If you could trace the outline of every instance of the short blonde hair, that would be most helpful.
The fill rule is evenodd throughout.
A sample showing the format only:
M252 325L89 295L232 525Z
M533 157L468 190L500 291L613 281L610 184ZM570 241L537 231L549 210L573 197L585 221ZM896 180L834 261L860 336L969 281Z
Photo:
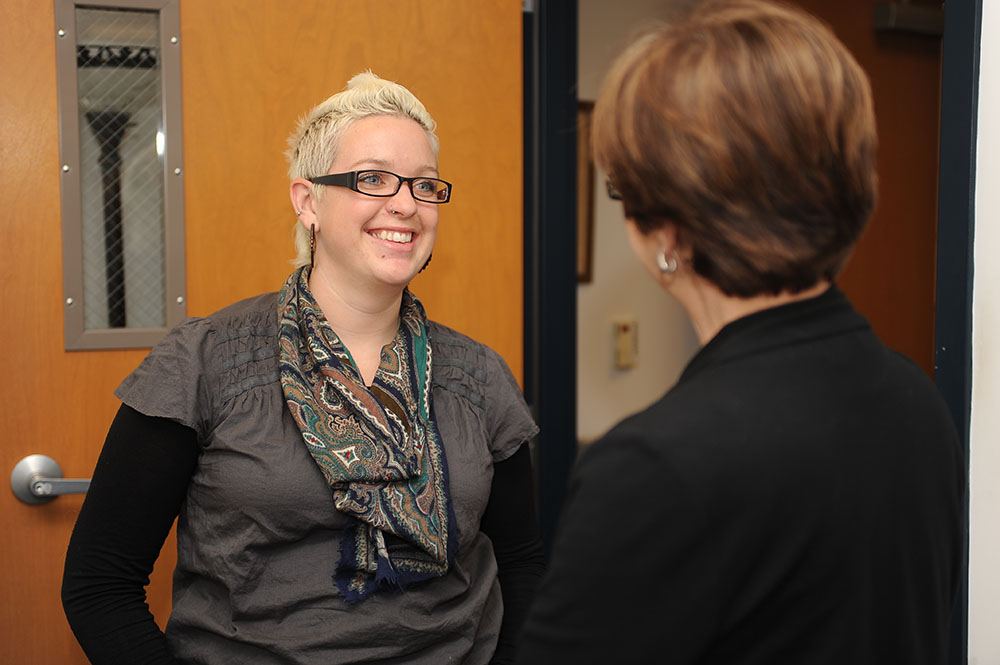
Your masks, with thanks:
M439 141L435 133L436 123L416 96L402 85L381 78L367 70L351 78L344 89L320 103L301 119L295 132L289 137L287 154L289 179L314 177L325 175L336 156L339 139L353 122L369 116L390 115L410 118L424 129L435 157L439 151ZM302 224L295 223L296 258L292 261L295 266L309 264L309 233ZM314 196L322 198L324 185L312 184Z
M876 201L876 129L870 86L864 71L826 25L798 8L760 0L705 0L695 3L677 19L643 36L621 55L610 72L595 106L593 136L596 161L608 171L624 202L627 216L646 234L671 222L692 250L692 269L729 295L748 296L806 289L824 278L832 281L842 268L871 215Z

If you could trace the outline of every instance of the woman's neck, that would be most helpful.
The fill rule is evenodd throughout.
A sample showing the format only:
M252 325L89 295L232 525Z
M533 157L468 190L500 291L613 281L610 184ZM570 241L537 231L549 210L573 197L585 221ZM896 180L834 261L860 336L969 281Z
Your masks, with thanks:
M726 325L738 319L753 313L782 305L815 297L821 294L830 287L830 282L823 280L804 290L795 293L785 292L752 296L746 298L726 295L713 284L695 275L687 284L671 291L687 312L701 344L705 345Z
M380 292L365 291L360 289L340 288L317 267L309 277L309 288L328 322L353 358L366 384L370 385L378 368L382 347L391 342L398 331L402 289L396 290L387 289Z

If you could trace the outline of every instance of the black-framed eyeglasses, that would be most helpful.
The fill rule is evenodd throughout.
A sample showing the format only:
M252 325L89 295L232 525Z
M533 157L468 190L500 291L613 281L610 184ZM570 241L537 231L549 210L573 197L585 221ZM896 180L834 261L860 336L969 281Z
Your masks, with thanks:
M610 199L619 201L622 200L622 196L619 190L615 186L610 178L608 178L605 183L607 194Z
M449 202L452 189L451 183L436 178L424 177L404 177L385 170L363 170L306 178L311 182L323 185L344 187L365 195L375 197L391 197L396 195L403 183L408 183L412 196L419 201L436 204L443 204Z

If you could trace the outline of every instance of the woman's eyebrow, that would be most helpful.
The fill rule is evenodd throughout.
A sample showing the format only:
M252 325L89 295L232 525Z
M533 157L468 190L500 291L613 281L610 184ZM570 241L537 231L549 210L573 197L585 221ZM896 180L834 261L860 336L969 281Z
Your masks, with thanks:
M372 167L381 170L391 171L391 163L385 160L379 159L371 159L368 158L359 160L352 164L350 170L359 170L359 168ZM437 166L428 164L421 166L418 170L419 173L431 172L437 175L438 171Z

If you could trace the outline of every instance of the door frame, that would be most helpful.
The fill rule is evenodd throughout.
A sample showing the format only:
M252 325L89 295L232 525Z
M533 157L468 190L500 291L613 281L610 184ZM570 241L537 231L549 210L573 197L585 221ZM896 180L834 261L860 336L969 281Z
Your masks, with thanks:
M523 0L524 138L524 394L541 431L535 453L540 527L546 551L550 551L570 472L577 450L576 415L576 317L576 226L577 1Z
M970 2L950 2L945 4L946 19L942 47L936 294L935 315L935 383L944 397L958 430L968 478L972 373L972 310L977 126L982 0ZM967 490L963 507L963 546L959 593L953 614L949 661L950 665L965 665L968 659L969 541L969 496Z

